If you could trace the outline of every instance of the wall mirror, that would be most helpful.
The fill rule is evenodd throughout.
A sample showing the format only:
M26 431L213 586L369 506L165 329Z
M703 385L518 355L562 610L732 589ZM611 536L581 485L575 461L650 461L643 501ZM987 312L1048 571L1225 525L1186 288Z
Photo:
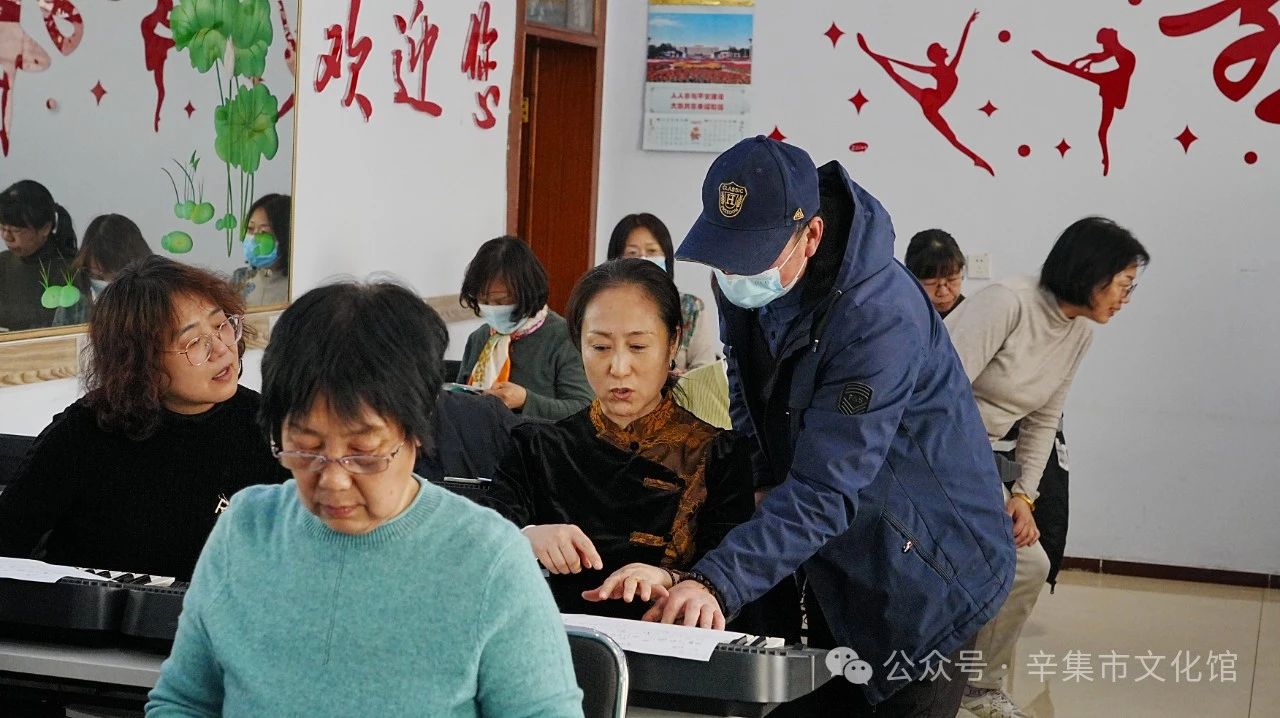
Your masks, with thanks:
M82 333L95 296L124 262L150 252L215 270L236 281L253 312L279 309L289 298L290 238L298 10L300 0L0 0L0 351L0 382L24 381L12 372L44 374L40 361L60 361L28 340ZM62 209L53 212L46 203L49 197Z

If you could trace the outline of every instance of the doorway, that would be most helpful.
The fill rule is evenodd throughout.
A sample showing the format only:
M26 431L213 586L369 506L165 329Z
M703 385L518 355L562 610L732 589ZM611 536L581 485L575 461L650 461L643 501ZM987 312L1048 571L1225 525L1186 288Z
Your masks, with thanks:
M518 3L517 59L513 88L520 88L520 97L513 97L508 178L508 230L528 242L548 272L550 286L549 307L562 314L576 279L594 264L603 56L604 0L593 0L591 33L526 20L525 2Z

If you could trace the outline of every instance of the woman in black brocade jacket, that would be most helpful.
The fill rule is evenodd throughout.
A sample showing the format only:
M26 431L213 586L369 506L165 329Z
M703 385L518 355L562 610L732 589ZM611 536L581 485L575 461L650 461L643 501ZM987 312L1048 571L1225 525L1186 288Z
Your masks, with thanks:
M750 517L754 504L747 448L737 435L708 425L677 405L671 396L671 363L677 350L681 317L679 293L667 275L653 263L625 257L590 270L575 287L567 311L571 338L579 348L595 398L588 408L554 424L531 424L517 427L485 503L521 527L541 565L551 573L550 584L561 611L639 618L649 601L660 596L733 527Z

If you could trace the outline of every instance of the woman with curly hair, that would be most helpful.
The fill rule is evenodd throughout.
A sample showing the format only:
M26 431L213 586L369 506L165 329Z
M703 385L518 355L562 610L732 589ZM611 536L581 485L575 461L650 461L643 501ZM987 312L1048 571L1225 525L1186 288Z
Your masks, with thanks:
M59 413L37 438L11 484L0 497L0 556L40 558L51 563L129 571L189 579L203 544L230 496L247 485L281 482L286 476L255 423L260 395L238 385L244 346L243 301L227 282L202 270L154 255L121 271L97 299L89 326L91 353L85 377L86 395ZM43 552L33 556L45 535Z

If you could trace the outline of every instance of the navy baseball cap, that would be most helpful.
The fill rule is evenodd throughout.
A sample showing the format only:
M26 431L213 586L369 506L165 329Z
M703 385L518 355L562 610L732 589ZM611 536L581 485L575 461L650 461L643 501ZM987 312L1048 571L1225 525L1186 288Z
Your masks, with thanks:
M800 148L759 135L739 142L715 159L704 181L702 191L703 211L676 252L676 259L703 263L728 274L755 275L764 272L774 263L794 233L797 222L813 217L818 211L820 204L817 170L810 156Z

